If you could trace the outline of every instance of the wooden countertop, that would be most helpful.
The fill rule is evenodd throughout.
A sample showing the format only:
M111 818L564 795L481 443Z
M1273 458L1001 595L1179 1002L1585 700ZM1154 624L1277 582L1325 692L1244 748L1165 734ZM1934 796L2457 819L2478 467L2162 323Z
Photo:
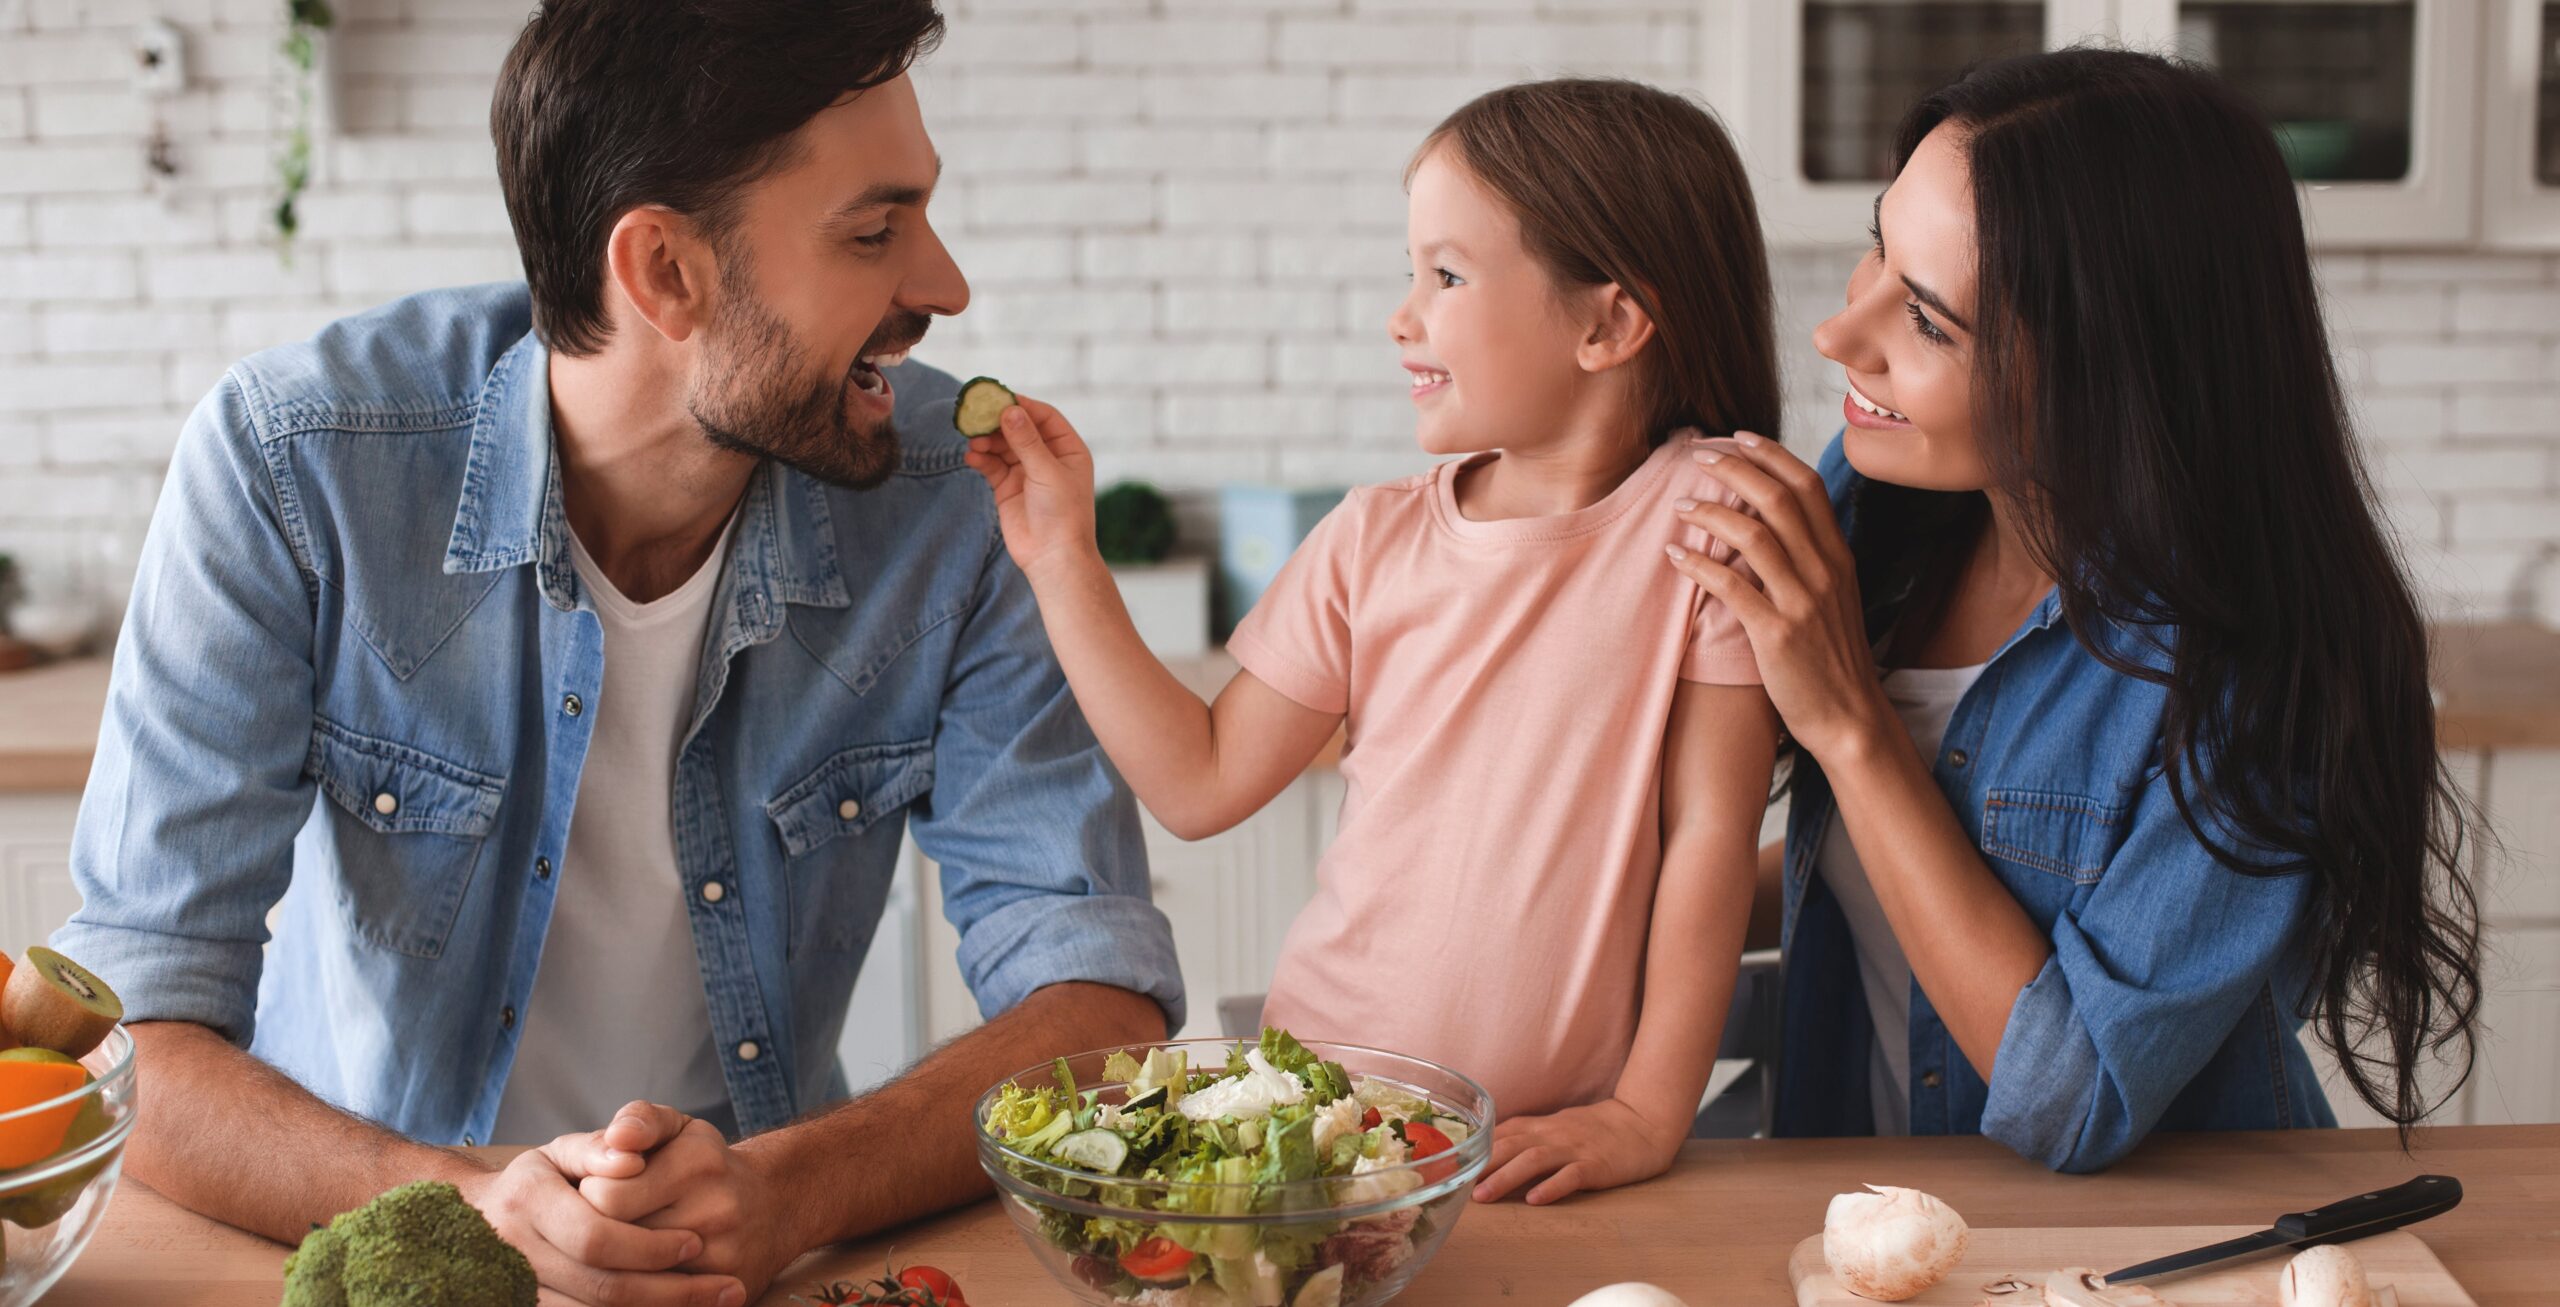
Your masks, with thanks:
M94 752L107 694L109 662L101 657L61 662L0 675L0 792L77 792L84 786Z
M2435 628L2440 732L2449 749L2560 748L2560 631L2523 622ZM87 658L0 676L0 792L76 792L85 782L106 697L107 662ZM1221 650L1197 658L1174 660L1176 674L1203 696L1214 695L1236 671L1235 661ZM1319 770L1337 765L1342 742L1338 734L1312 765Z
M2560 1126L2450 1127L2422 1133L2415 1156L2402 1155L2391 1132L2335 1130L2157 1137L2134 1157L2102 1176L2056 1176L1981 1138L1693 1141L1672 1173L1650 1183L1532 1210L1516 1202L1470 1208L1398 1307L1479 1307L1498 1300L1557 1307L1604 1283L1637 1279L1665 1286L1696 1306L1789 1303L1787 1260L1796 1241L1818 1231L1829 1196L1870 1181L1924 1188L1954 1205L1974 1227L2159 1226L2270 1222L2276 1215L2431 1172L2458 1177L2467 1193L2459 1209L2414 1228L2482 1307L2551 1303L2560 1266ZM273 1307L285 1248L183 1211L138 1183L125 1182L86 1255L44 1300L48 1307ZM951 1272L979 1307L1065 1301L999 1207L991 1201L803 1259L762 1302L778 1307L813 1281L877 1275L893 1249L901 1265L923 1261Z

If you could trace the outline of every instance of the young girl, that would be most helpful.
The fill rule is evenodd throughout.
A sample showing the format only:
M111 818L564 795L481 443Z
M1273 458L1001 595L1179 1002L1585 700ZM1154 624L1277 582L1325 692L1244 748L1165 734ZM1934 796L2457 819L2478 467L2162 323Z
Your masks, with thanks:
M968 456L994 489L1008 551L1031 582L1062 665L1100 741L1149 810L1175 835L1201 839L1242 821L1298 775L1340 726L1347 729L1341 828L1282 950L1264 1018L1301 1036L1377 1046L1449 1064L1485 1084L1502 1113L1481 1200L1531 1184L1530 1203L1651 1177L1668 1168L1696 1113L1726 1013L1754 885L1754 841L1772 768L1777 728L1746 641L1730 615L1660 565L1659 522L1691 497L1720 493L1692 459L1698 432L1768 431L1780 408L1765 260L1750 190L1732 145L1707 113L1675 96L1629 82L1570 80L1510 86L1468 103L1429 135L1407 172L1411 291L1386 324L1409 375L1422 448L1454 459L1411 479L1357 490L1313 531L1231 639L1243 671L1207 706L1146 651L1095 548L1090 451L1056 409L1026 398Z

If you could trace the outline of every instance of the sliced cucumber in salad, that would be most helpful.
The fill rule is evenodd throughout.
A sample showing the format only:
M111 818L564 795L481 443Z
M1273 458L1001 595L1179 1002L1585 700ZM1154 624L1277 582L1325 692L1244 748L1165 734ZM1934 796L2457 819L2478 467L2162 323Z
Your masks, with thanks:
M1129 1145L1121 1135L1110 1129L1094 1128L1069 1133L1051 1148L1051 1155L1058 1160L1103 1175L1117 1175L1129 1155Z

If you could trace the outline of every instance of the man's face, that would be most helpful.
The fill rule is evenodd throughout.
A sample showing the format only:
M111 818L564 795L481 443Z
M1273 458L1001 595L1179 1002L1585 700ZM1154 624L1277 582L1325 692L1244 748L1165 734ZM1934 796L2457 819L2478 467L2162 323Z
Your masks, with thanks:
M797 158L747 188L732 227L714 242L722 266L716 302L686 399L690 413L713 444L778 461L827 482L863 489L880 484L897 466L899 440L891 422L895 395L881 368L894 364L923 337L931 316L957 314L968 304L968 285L925 217L940 169L909 79L902 76L822 110L796 132Z

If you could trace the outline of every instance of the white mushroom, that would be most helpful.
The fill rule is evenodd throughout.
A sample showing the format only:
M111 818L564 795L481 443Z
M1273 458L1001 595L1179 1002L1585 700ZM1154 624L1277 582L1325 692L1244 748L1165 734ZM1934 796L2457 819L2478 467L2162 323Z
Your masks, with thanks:
M1841 1285L1860 1297L1897 1302L1917 1295L1941 1280L1962 1261L1968 1238L1967 1225L1953 1209L1931 1195L1912 1189L1869 1185L1869 1192L1835 1195L1827 1208L1823 1239L1824 1260Z
M1683 1300L1652 1284L1629 1282L1610 1285L1593 1291L1576 1300L1570 1307L1687 1307Z
M2286 1265L2278 1281L2278 1298L2283 1307L2370 1307L2372 1296L2364 1267L2354 1253L2339 1245L2320 1245L2301 1252Z

